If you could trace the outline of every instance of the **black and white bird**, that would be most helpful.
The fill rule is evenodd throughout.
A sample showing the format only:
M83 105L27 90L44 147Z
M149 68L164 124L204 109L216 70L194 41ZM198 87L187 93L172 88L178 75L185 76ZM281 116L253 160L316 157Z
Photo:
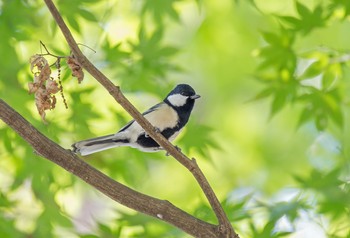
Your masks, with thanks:
M176 137L186 124L188 121L195 102L200 96L196 94L193 88L186 84L179 84L173 89L161 103L157 104L142 114L165 138L171 141ZM132 120L115 134L108 135L81 141L72 144L73 152L78 153L84 156L87 155L105 150L116 147L127 146L139 149L139 150L147 152L154 152L162 149L143 129L136 121Z

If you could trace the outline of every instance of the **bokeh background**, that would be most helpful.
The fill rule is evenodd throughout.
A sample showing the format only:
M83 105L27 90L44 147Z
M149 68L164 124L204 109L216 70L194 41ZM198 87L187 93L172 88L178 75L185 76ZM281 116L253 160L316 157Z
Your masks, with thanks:
M304 1L252 0L142 0L134 1L59 0L54 1L86 56L117 85L141 112L158 102L178 83L190 83L202 97L198 100L188 125L175 143L190 157L196 158L222 203L234 227L242 237L350 237L349 222L350 195L349 186L349 73L350 3L345 0L308 0ZM0 237L189 237L182 232L164 223L120 206L59 167L37 156L31 147L5 124L0 121ZM64 56L70 55L69 48L43 2L31 0L2 0L0 4L0 97L9 104L49 138L66 148L76 141L115 132L131 119L100 84L86 73L84 81L80 84L72 76L67 64L62 59L60 76L68 110L58 92L56 108L46 113L47 124L43 123L35 107L34 96L28 93L28 83L33 80L29 62L30 55L47 53L38 42L42 41L52 54ZM215 223L215 217L199 187L188 171L165 153L142 153L130 148L117 148L85 157L88 162L113 178L146 194L167 200L199 218ZM57 80L58 70L52 65L53 77ZM45 56L51 64L55 63L55 57Z

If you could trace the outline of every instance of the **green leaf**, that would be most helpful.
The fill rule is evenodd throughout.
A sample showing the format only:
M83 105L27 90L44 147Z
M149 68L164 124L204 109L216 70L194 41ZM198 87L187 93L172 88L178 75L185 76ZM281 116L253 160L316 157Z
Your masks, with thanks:
M332 64L328 66L324 72L323 76L322 77L322 89L326 91L326 90L330 90L330 89L335 87L335 83L337 78L342 74L342 70L340 65L338 64Z
M247 205L248 203L252 198L253 194L247 194L249 195L243 197L241 200L235 201L230 201L226 200L222 202L223 209L224 209L228 217L231 222L236 222L242 220L247 219L251 217L251 214L249 213L249 209L247 209Z
M159 55L160 55L164 57L168 57L174 55L179 52L179 49L178 49L174 47L168 46L166 46L162 48L159 51Z
M165 17L168 16L172 19L176 21L179 21L179 15L177 11L175 9L174 4L180 0L165 0L167 1L161 0L149 0L147 1L143 1L145 2L143 6L142 11L143 14L148 13L150 13L154 19L155 23L161 25L162 25Z
M105 236L109 234L112 234L112 231L110 227L105 225L101 223L99 223L98 228L99 226L99 230L103 235L104 236Z
M150 38L147 39L147 38L144 39L148 45L150 45L154 47L158 45L162 39L163 35L163 30L161 29L156 29L158 30L154 31L150 37Z
M266 70L270 68L274 68L280 70L286 69L292 73L296 67L296 56L294 51L292 48L294 41L295 36L293 32L281 28L279 34L276 34L267 32L263 32L263 36L265 40L270 44L260 49L260 53L259 56L261 60L258 69L259 71Z
M320 60L313 62L305 71L301 77L302 80L312 78L317 76L321 74L323 71L327 63L324 62Z
M300 16L308 18L306 17L310 17L308 16L312 15L312 13L306 6L302 4L298 1L296 1L296 8Z
M342 128L343 126L343 114L341 109L341 105L339 103L340 99L337 90L334 90L324 94L323 98L324 100L324 105L325 109L329 115L330 117L337 125L338 126Z
M10 217L5 217L5 215L4 213L0 213L0 237L25 237L28 235L23 233L16 228L15 222L14 220L9 218Z
M261 32L261 33L263 37L266 42L272 45L275 45L280 44L280 37L277 35L273 33L269 32Z
M316 170L318 169L313 169L306 178L300 178L296 180L305 188L310 189L315 192L315 194L318 198L319 204L318 208L319 212L330 215L334 218L338 218L343 215L347 213L346 211L350 208L349 200L350 196L349 190L345 189L346 182L344 182L339 179L343 170L342 169L342 165L337 166L327 172Z
M293 232L289 232L285 231L287 232L277 232L276 237L283 237L293 234Z
M298 218L300 210L304 210L308 208L308 206L303 202L296 199L293 200L288 202L278 202L272 205L267 206L270 215L269 220L272 221L277 221L284 216L285 216L292 222L293 222Z
M303 125L309 121L311 121L314 115L313 111L310 108L306 107L302 112L299 118L299 120L297 124L297 128L301 127Z
M301 20L297 18L289 16L280 16L279 18L281 19L287 23L293 28L296 29L300 28L302 24Z
M213 148L217 149L220 148L218 143L216 141L212 135L214 131L213 128L210 127L206 125L196 123L192 121L190 121L186 126L186 134L182 136L179 142L181 143L180 148L184 150L182 151L188 152L192 149L197 152L203 156L203 158L210 159L208 152L209 148Z
M4 193L0 192L0 208L5 208L11 206L15 204L15 202L8 200L8 199L5 195Z
M322 76L322 88L323 90L327 90L331 88L331 87L335 81L336 77L332 71L328 70L326 70Z
M336 12L338 9L339 8L343 8L344 13L343 17L343 20L345 20L348 15L349 17L350 13L350 1L346 0L332 0L332 4L329 6L332 13Z
M80 9L79 11L79 15L85 19L89 21L96 22L97 22L96 16L87 10L83 9Z
M12 140L12 135L11 131L7 128L3 128L5 129L1 129L0 132L1 135L5 135L6 136L2 138L4 139L2 140L5 147L6 151L10 152L13 151Z
M254 98L248 101L253 101L262 99L270 96L274 93L274 89L270 87L267 87L267 88L258 93L257 95L253 97Z
M315 119L315 123L316 127L319 131L323 131L327 128L328 124L328 118L326 114L324 113L320 113L322 114L318 114Z
M204 220L208 222L215 222L216 220L215 216L212 210L208 205L204 204L200 204L200 206L196 207L195 211L194 212L194 216Z
M75 18L76 17L67 17L67 20L69 24L75 31L80 32L80 26L78 22Z
M272 102L270 115L272 116L281 111L284 106L285 106L286 102L286 95L283 93L277 93L274 98Z
M299 15L299 18L292 17L288 16L281 16L279 17L280 19L288 24L290 28L296 32L304 34L308 34L308 33L316 28L324 26L326 21L329 17L331 15L326 15L324 14L322 5L320 5L316 6L314 10L312 11L307 8L302 4L297 1L296 4L296 8Z

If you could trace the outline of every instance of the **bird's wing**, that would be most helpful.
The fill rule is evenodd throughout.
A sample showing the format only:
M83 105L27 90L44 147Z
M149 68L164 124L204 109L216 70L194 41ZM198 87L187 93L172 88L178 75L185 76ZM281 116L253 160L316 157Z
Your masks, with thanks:
M143 113L144 117L155 127L161 132L169 128L173 128L175 129L179 121L179 117L176 111L166 103L159 103ZM145 134L144 129L134 120L133 120L123 127L120 131L116 133L116 136L126 138L128 138L130 143L136 142L140 135Z
M153 106L143 113L141 114L144 116L154 111L159 109L163 104L164 104L166 103L162 102L160 103L159 103Z
M166 104L164 102L160 102L162 103L159 103L153 106L143 113L141 114L144 116L158 109L159 109L162 104ZM124 131L130 127L135 121L136 120L132 120L129 122L116 133L118 133Z

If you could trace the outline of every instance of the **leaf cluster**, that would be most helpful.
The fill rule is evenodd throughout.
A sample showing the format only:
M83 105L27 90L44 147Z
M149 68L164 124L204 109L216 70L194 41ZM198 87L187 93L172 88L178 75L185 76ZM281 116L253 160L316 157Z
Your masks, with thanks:
M330 20L331 13L323 13L332 6L317 5L314 10L311 10L301 3L296 1L296 7L299 17L281 16L276 17L284 22L288 22L288 24L281 24L277 32L270 32L262 31L261 35L266 45L259 49L257 55L259 60L259 64L257 69L256 78L265 85L264 89L256 95L254 99L272 98L271 109L271 117L289 105L297 104L303 108L297 125L299 127L308 122L313 121L318 130L325 130L332 123L336 125L341 129L344 125L344 102L348 98L343 90L346 83L340 79L345 76L349 66L349 53L346 51L335 50L324 46L316 49L301 53L298 52L296 39L300 41L317 28L327 27L326 26Z
M323 45L312 46L305 49L305 43L318 31L325 30L334 24L348 20L349 10L349 5L347 1L332 1L316 3L313 8L308 7L299 1L295 1L296 16L273 14L278 23L278 27L273 31L261 31L261 37L264 45L257 51L258 66L254 77L263 85L263 89L255 95L254 100L264 100L268 98L272 99L270 106L270 116L273 116L287 108L300 109L300 114L295 127L300 129L303 125L309 128L315 127L318 131L335 137L339 146L335 150L333 159L337 161L335 165L322 169L314 165L308 176L295 176L302 195L307 202L308 206L301 205L300 208L316 219L327 218L330 223L329 227L325 228L329 237L345 237L349 232L345 224L349 222L349 200L348 177L343 175L348 173L349 164L348 160L349 156L346 148L349 142L347 137L342 136L348 127L347 114L349 110L348 98L349 60L349 49L335 49L331 46ZM276 206L267 206L270 215L268 220L272 222L266 224L261 231L252 225L253 237L279 237L279 233L272 234L275 228L276 221L273 217L278 217L278 211L284 211L294 206L294 201ZM298 213L286 214L292 224L299 215ZM334 13L336 9L343 9L343 18ZM329 144L324 144L325 150L333 147ZM328 162L331 158L324 159ZM323 158L317 158L320 162ZM313 150L312 145L309 150ZM280 235L288 235L284 233Z

